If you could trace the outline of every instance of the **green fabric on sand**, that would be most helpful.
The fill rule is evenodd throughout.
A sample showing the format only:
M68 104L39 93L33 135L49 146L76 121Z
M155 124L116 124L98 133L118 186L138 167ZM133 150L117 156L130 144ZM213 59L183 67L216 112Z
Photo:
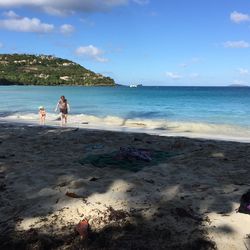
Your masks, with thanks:
M141 160L131 158L131 159L126 158L124 159L120 159L118 153L119 155L119 151L118 151L107 154L98 154L90 155L86 157L79 161L82 164L90 164L96 167L101 168L107 167L114 168L118 168L130 171L137 172L146 167L157 165L157 164L165 162L168 158L179 155L179 153L170 152L158 151L154 151L150 152L152 159L150 162L148 162Z

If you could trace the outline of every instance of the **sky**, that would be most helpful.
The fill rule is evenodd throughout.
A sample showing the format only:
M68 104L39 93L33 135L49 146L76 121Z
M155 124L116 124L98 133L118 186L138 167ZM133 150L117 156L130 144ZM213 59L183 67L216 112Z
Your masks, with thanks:
M116 83L127 85L131 84L181 86L226 86L230 84L239 84L250 85L250 0L93 0L0 0L0 53L46 54L71 60L97 73L112 77Z

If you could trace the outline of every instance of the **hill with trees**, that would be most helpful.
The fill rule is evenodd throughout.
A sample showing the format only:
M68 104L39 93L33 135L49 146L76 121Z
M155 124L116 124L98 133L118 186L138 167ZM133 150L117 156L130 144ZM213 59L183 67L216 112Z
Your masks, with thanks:
M70 85L93 86L113 86L116 84L112 78L103 76L103 75L95 73L85 68L78 64L68 60L59 58L49 55L40 55L18 54L0 54L0 85Z

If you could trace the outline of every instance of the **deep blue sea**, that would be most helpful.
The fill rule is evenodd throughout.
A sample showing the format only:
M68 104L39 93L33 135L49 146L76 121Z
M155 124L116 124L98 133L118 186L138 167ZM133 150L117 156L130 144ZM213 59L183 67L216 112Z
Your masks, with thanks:
M86 127L105 126L127 128L132 128L144 130L165 131L165 133L185 133L218 134L233 136L238 137L250 136L250 88L246 87L140 87L136 88L122 87L91 87L65 86L61 87L35 86L0 86L0 115L1 119L14 121L15 120L33 122L37 120L38 107L42 105L46 108L48 123L56 122L57 115L54 111L55 107L60 96L63 95L67 98L71 108L70 112L69 123L75 126L83 124Z

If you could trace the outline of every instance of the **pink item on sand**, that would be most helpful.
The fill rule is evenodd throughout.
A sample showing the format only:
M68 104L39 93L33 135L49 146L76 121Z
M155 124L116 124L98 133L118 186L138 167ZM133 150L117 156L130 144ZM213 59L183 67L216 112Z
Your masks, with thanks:
M82 239L86 239L88 237L88 233L89 225L87 220L83 220L79 222L76 226L76 230L79 234L81 238Z

